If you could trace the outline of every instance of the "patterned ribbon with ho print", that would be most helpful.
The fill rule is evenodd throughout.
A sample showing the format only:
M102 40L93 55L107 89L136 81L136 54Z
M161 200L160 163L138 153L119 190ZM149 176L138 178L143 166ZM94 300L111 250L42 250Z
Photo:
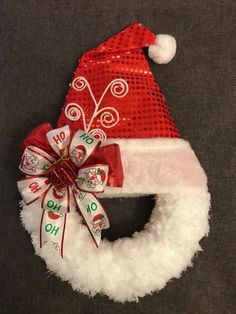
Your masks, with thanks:
M72 138L68 125L50 131L46 134L49 144L59 157L58 160L40 148L32 145L27 146L23 154L19 169L26 175L25 179L18 181L17 186L27 206L40 198L42 213L40 227L40 248L46 243L50 241L63 258L64 247L63 246L66 229L66 225L67 213L78 211L80 212L88 228L97 247L98 247L101 239L101 230L109 228L110 224L105 210L94 194L103 192L108 179L109 167L107 164L99 163L88 166L86 161L92 156L101 143L95 138L81 130L77 131Z

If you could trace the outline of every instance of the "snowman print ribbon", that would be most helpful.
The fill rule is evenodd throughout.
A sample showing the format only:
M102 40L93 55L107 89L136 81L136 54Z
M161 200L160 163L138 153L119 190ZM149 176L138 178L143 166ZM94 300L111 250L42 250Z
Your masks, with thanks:
M90 232L97 247L99 246L101 239L101 230L109 228L110 224L106 211L98 200L95 194L103 192L109 178L109 165L105 163L89 164L89 160L100 146L101 142L84 131L79 129L72 137L69 126L66 125L60 128L53 129L46 133L47 140L51 147L58 157L56 158L37 146L29 145L25 148L19 168L26 176L24 179L17 182L19 191L26 205L38 201L42 209L42 213L40 225L40 248L46 243L50 241L63 258L63 246L66 229L66 221L68 213L78 211L82 216L87 227Z

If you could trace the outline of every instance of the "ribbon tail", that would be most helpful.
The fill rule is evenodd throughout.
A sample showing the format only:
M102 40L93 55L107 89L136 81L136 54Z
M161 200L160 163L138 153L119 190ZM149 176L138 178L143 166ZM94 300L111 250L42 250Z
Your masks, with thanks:
M64 255L64 241L66 229L66 226L67 214L59 214L54 212L43 210L42 213L40 225L39 237L40 241L40 248L42 248L45 244L50 243L54 248L61 256L63 259Z
M91 193L87 193L77 190L75 192L74 190L74 195L77 205L84 220L86 224L88 229L91 234L96 246L99 247L99 246L101 239L101 235L102 229L106 229L110 227L109 219L107 215L105 210L102 205L95 196Z
M46 210L53 211L57 213L65 213L70 212L70 194L69 187L56 188L53 184L52 184L48 190L47 190L42 198L42 200L41 207Z

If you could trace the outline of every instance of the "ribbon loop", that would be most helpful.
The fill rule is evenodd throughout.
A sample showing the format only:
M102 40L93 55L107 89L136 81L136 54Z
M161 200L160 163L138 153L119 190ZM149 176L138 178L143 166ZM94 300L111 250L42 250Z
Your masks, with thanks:
M94 153L95 149L100 145L100 141L90 135L84 131L80 130L78 130L74 135L69 148L69 154L73 161L77 166L78 167L88 159L90 155Z
M54 129L48 132L47 133L46 135L49 143L52 148L59 156L63 154L65 149L67 148L70 142L70 129L68 125L66 125L60 128Z
M80 168L76 180L77 185L79 189L88 192L92 193L96 193L103 192L108 179L108 175L109 167L106 165L93 165L95 166L91 166Z
M28 146L24 151L19 168L21 171L27 175L39 175L43 174L46 169L50 167L55 160L55 159L42 150L34 146Z
M17 182L18 188L19 191L23 198L24 202L28 205L37 200L51 185L48 179L44 177L31 177L33 178L28 178L21 180Z

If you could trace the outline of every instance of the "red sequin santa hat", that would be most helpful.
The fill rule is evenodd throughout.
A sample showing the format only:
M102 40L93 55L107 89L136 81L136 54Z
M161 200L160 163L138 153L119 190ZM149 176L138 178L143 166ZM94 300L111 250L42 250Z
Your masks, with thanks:
M165 193L190 190L207 190L207 182L205 174L188 142L180 138L180 134L172 118L164 96L150 69L143 48L148 47L148 55L157 63L167 63L175 56L176 44L174 37L167 35L156 35L140 24L133 24L93 49L85 53L80 60L69 89L63 109L57 126L69 125L72 131L83 129L106 143L117 142L120 146L125 178L123 188L112 188L107 187L103 196L120 196Z

